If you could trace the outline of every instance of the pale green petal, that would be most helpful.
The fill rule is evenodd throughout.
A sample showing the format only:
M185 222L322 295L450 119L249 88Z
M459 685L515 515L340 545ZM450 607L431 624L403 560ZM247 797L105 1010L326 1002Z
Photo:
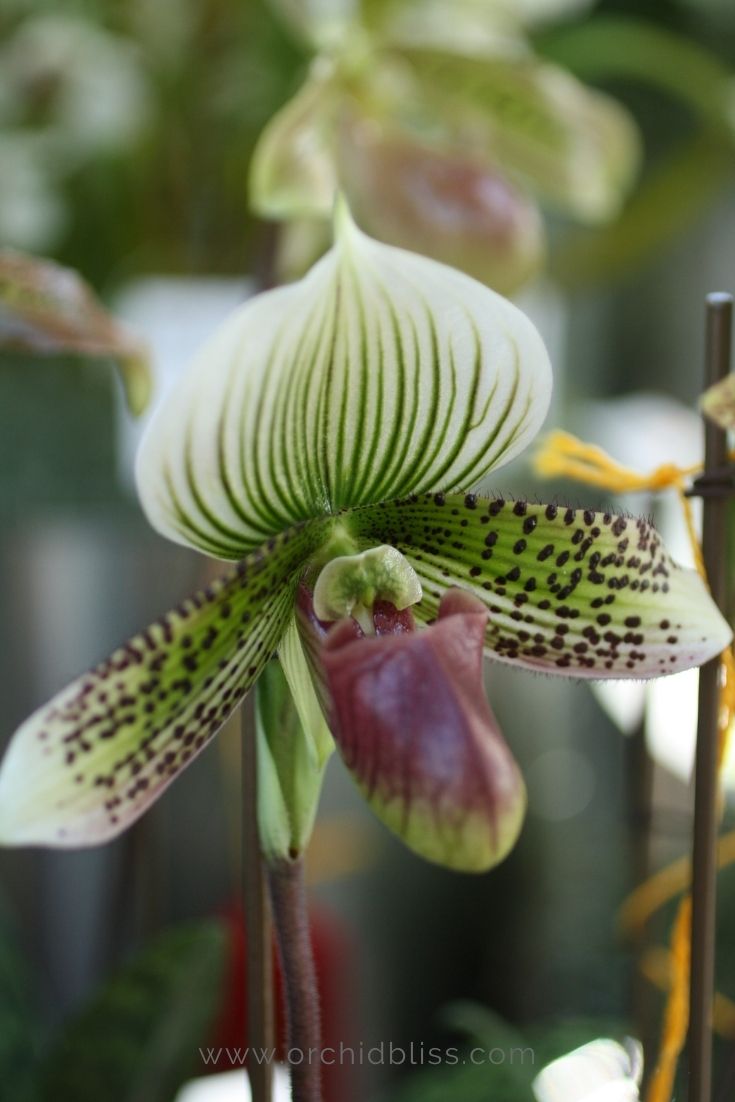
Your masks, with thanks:
M342 520L364 544L388 541L405 555L422 580L424 598L413 611L422 620L435 617L441 592L455 584L477 595L490 611L485 645L493 657L532 669L579 678L650 678L697 666L720 653L732 639L732 631L715 606L698 573L673 564L653 527L643 519L549 505L468 495L437 494L381 505L349 514Z
M341 206L335 247L299 282L256 297L236 312L197 357L184 379L152 419L138 456L137 477L142 502L152 524L167 537L223 558L237 559L264 539L301 519L419 491L470 486L520 452L537 433L547 409L552 381L547 353L533 325L516 307L471 278L431 260L375 242L359 231Z
M544 24L577 13L591 6L594 0L362 0L363 18L382 43L424 48L430 47L475 57L511 56L531 52L523 31L525 25Z
M349 30L354 28L360 5L360 0L267 0L274 10L293 31L315 49L332 45L342 39Z
M403 46L439 49L476 57L528 53L529 47L521 34L518 15L510 1L498 0L363 0L362 7L366 24L382 43L391 46Z
M627 112L609 96L588 89L563 69L531 58L481 59L455 56L438 51L405 49L400 55L409 63L420 85L420 100L427 119L433 119L453 141L465 143L468 149L492 150L501 168L525 181L540 197L582 220L594 222L612 217L618 212L634 180L640 160L640 141L634 122Z
M328 217L333 207L338 185L333 147L336 105L334 84L329 74L323 72L323 65L317 65L308 80L295 95L270 121L260 136L252 159L250 173L250 199L253 210L264 217L278 219L320 216Z
M119 649L106 661L78 679L32 715L15 733L0 767L0 843L7 845L37 844L64 847L98 844L118 834L141 814L213 737L242 699L276 649L293 610L294 592L300 568L323 538L324 524L316 523L288 531L249 557L229 576L189 599Z

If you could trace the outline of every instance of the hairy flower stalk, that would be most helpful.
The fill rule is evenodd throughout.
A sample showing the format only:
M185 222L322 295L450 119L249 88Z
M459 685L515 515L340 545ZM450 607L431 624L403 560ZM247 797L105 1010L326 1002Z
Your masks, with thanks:
M358 230L343 203L337 203L335 246L301 281L257 296L238 310L197 356L183 380L154 416L138 456L137 477L143 507L154 526L172 540L237 564L231 572L154 623L39 709L16 731L0 768L0 842L80 847L111 839L142 814L208 743L263 673L257 701L259 824L263 852L273 867L304 852L313 825L323 772L335 743L375 813L415 851L448 867L481 871L499 862L513 844L523 816L523 784L481 689L481 653L537 671L584 678L650 678L701 664L724 649L732 635L696 573L675 566L648 522L606 513L478 496L470 488L525 448L543 424L552 387L547 353L534 327L518 309L466 275L422 257L374 242Z

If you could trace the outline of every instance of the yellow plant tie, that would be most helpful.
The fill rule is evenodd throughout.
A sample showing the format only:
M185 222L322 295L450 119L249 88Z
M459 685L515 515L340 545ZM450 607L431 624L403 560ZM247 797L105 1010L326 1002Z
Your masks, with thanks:
M673 967L671 952L668 947L653 946L644 951L639 963L640 972L655 986L664 992L669 992L672 983ZM713 1005L713 1029L722 1038L731 1041L735 1038L735 1002L720 993L715 993Z
M702 471L701 464L684 468L671 464L661 465L647 475L640 475L617 463L600 448L581 441L571 434L558 430L549 434L534 457L535 471L543 477L564 477L616 493L675 490L680 502L697 570L706 582L706 574L690 501L685 492L688 480ZM685 1042L689 1021L688 1002L690 975L691 898L688 892L680 902L672 930L669 955L670 969L668 980L669 992L664 1013L662 1035L657 1063L649 1087L646 1102L671 1102L678 1061ZM630 929L640 929L651 914L666 902L688 888L691 881L691 861L683 858L650 878L630 896L621 913L622 924ZM722 653L720 704L718 723L718 775L722 768L735 712L735 658L729 648ZM718 867L735 859L735 833L720 839L718 851Z
M649 1085L647 1097L648 1102L660 1102L671 1099L679 1056L684 1045L688 1027L688 1008L690 964L691 898L688 893L681 901L674 924L671 939L671 985L665 1009L662 1037L657 1063Z
M689 855L680 858L651 876L634 890L628 897L620 909L618 922L621 933L630 937L639 937L649 919L664 906L685 891L690 882L691 874L691 861ZM719 870L735 861L735 830L719 837L717 863Z
M555 430L547 436L534 456L534 468L541 477L564 477L619 493L645 491L658 491L670 488L684 488L686 479L701 471L701 465L684 468L671 464L661 465L648 475L640 475L616 462L600 448L583 442L571 434L560 430Z

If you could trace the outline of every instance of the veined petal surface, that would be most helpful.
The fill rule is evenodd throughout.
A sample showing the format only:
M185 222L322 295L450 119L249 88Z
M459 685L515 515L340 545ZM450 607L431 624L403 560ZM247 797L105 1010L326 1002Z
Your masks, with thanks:
M521 451L539 430L548 406L552 378L547 353L532 323L513 305L469 277L426 258L373 241L361 233L341 202L337 207L337 244L300 282L257 296L238 310L196 358L184 380L153 418L139 453L137 471L140 498L152 524L167 537L221 558L237 559L266 538L302 519L420 491L471 485Z
M421 579L424 599L413 610L417 618L434 619L443 590L457 585L479 596L490 612L485 645L493 657L533 669L580 678L650 678L700 665L722 651L733 637L731 629L717 609L698 573L673 564L655 529L645 519L497 498L439 493L347 513L344 521L364 543L389 542L405 555Z
M0 843L16 845L35 844L68 847L100 843L120 833L148 807L216 733L247 692L275 650L291 616L299 568L323 537L324 524L317 522L288 531L251 555L230 575L192 597L117 650L111 657L67 687L31 716L15 733L0 768Z

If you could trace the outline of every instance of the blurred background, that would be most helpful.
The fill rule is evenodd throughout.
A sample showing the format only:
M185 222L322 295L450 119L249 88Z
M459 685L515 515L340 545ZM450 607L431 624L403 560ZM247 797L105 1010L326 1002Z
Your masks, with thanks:
M150 349L156 402L227 311L261 286L298 275L328 242L327 212L335 182L344 188L360 223L377 236L456 263L517 301L535 319L551 350L557 385L548 427L566 427L644 472L662 461L697 462L701 441L695 406L701 387L704 294L735 288L735 9L730 0L529 0L507 5L498 0L368 0L359 4L246 0L5 0L0 11L0 245L71 266ZM337 759L331 762L308 864L331 1043L450 1045L472 1035L491 1047L521 1040L548 1057L603 1034L640 1036L652 1062L667 978L666 942L673 907L661 908L639 937L625 936L617 915L630 890L689 846L694 682L595 694L588 685L530 676L495 664L487 672L491 701L529 785L529 815L519 845L498 871L473 879L418 862L371 817ZM181 1021L186 1077L204 1074L198 1043L242 1044L239 915L241 853L240 734L234 723L123 839L87 852L0 851L0 1081L16 1084L8 1098L34 1098L38 1054L83 1052L55 1041L70 1021L84 1034L84 1009L114 974L173 928L191 933L163 947ZM144 420L129 414L111 356L5 348L0 359L0 745L30 712L73 677L211 577L212 563L163 541L148 528L135 497L131 466ZM395 1100L531 1098L527 1068L420 1069L381 1062L347 1070L331 1097ZM735 1076L735 909L735 871L720 874L718 1098L731 1098ZM486 487L597 507L611 500L595 490L540 483L527 461L517 461ZM105 1074L106 1094L73 1083L67 1066L44 1097L171 1099L178 1077L136 1095L122 1093L123 1076ZM676 556L687 562L688 550L673 503L637 497L612 504L657 517ZM202 979L198 937L225 979ZM0 280L0 323L14 312L8 283ZM192 1012L203 983L208 1011ZM164 999L145 1014L171 1014Z

